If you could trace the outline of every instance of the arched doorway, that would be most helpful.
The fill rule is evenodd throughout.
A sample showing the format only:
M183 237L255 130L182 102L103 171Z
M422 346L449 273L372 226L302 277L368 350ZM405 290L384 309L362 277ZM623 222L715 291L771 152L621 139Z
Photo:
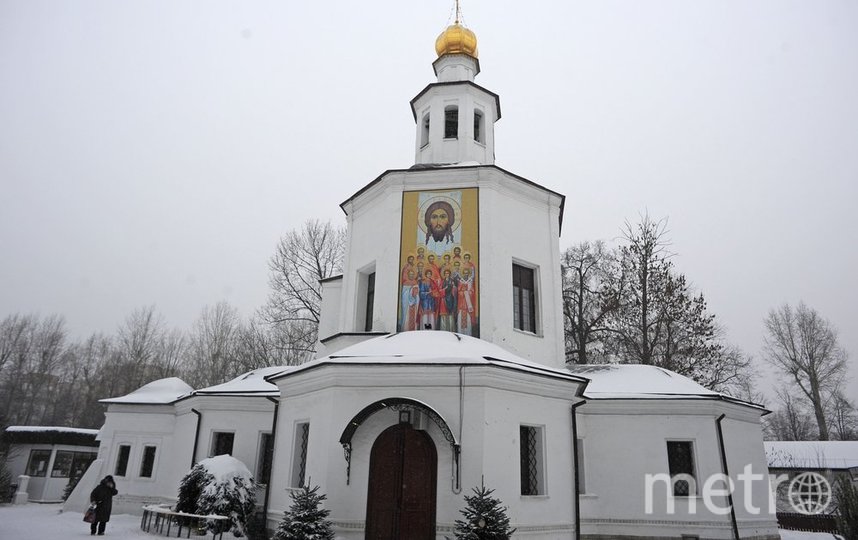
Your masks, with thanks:
M425 431L415 430L410 423L403 422L388 428L379 435L372 447L370 458L365 538L373 540L435 540L436 485L437 473L437 453L433 441Z

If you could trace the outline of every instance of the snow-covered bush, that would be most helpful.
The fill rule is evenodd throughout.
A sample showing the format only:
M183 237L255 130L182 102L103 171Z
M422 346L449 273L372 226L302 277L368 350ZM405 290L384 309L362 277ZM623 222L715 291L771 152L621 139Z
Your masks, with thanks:
M181 481L176 510L201 515L217 514L231 518L229 523L225 528L222 521L214 520L209 521L208 528L217 534L230 527L236 536L247 536L247 524L251 521L255 507L255 485L251 473L242 462L228 455L222 455L200 461Z
M455 538L461 540L508 540L515 531L509 527L510 522L506 513L507 509L502 504L501 500L490 496L495 490L487 489L484 484L477 488L473 488L474 496L465 496L466 507L461 512L465 520L455 520Z
M319 486L312 488L305 486L299 490L293 491L290 495L292 499L292 504L290 508L285 514L272 540L334 540L334 535L331 522L327 520L330 510L320 508L321 503L326 499L326 495L318 494Z

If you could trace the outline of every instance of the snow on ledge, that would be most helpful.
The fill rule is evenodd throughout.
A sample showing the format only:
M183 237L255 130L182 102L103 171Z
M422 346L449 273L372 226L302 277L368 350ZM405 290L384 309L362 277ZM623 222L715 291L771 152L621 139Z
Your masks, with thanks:
M99 430L93 429L67 427L55 426L10 426L6 428L6 432L26 432L30 433L37 432L50 432L75 433L89 435L96 435Z

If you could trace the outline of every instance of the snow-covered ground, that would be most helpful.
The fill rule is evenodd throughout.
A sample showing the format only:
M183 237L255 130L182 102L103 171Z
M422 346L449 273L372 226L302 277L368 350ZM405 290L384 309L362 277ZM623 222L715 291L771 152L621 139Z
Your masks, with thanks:
M0 540L63 540L90 537L89 524L82 521L83 513L71 512L61 512L62 504L39 504L31 503L17 506L7 505L0 505ZM117 540L156 540L161 537L140 531L141 517L114 513L107 525L105 537ZM193 536L198 539L213 538L210 534L205 537L201 536Z
M89 524L82 522L82 514L74 512L61 512L61 504L27 504L18 506L0 505L0 540L62 540L89 537ZM117 540L136 540L145 539L154 540L161 537L140 531L140 517L127 515L113 515L108 525L105 536ZM835 540L832 534L789 531L781 530L782 540ZM198 536L193 537L198 539L211 538L211 535L204 537Z

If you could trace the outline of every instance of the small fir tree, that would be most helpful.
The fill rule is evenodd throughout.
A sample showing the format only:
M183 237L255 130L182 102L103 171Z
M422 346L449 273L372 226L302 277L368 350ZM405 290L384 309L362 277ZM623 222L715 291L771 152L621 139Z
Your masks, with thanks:
M508 540L516 530L510 528L509 518L506 513L507 509L500 500L491 496L494 490L486 488L483 481L481 487L473 488L474 496L465 496L466 507L461 512L465 520L455 520L455 538L461 540Z
M331 511L319 507L326 498L326 494L318 494L319 486L312 488L305 486L299 490L291 492L292 504L290 508L285 514L272 540L334 540L334 533L332 529L332 524L327 518Z
M191 470L180 482L179 491L175 510L183 513L195 514L197 509L197 502L205 485L214 481L213 475L207 471L205 467L201 463L197 463Z
M218 534L230 529L236 537L248 535L247 525L252 519L256 501L255 496L255 486L251 473L242 462L228 455L220 455L199 462L180 483L176 510L201 515L220 515L228 517L229 521L217 520L208 520L207 529Z

